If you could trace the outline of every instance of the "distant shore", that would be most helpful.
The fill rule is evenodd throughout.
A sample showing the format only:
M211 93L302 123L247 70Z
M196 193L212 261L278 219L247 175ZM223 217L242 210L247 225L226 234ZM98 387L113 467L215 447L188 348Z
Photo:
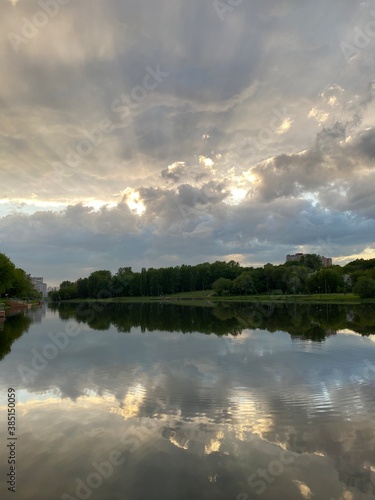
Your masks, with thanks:
M108 303L171 303L185 305L209 305L214 303L225 302L270 303L270 302L283 303L300 303L319 304L323 303L338 304L352 304L375 303L375 298L369 299L360 299L357 295L351 294L332 294L292 295L258 295L236 296L220 296L214 295L212 291L187 292L156 297L146 296L148 297L124 297L101 299L74 299L58 301L64 303L89 303L93 302Z

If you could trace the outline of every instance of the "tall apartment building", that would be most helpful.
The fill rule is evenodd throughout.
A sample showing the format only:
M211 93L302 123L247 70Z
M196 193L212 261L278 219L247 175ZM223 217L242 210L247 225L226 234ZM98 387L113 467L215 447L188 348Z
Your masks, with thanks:
M41 293L43 297L47 297L47 285L48 284L44 283L43 277L31 277L31 280L32 284L37 291Z
M302 253L297 253L293 255L288 255L286 256L286 260L287 262L292 261L300 261L304 254Z
M323 256L320 256L320 258L324 267L327 267L332 266L332 258L327 258Z
M293 261L300 261L301 259L305 254L301 253L297 253L293 255L287 255L286 258L286 262ZM323 256L319 256L320 259L322 263L323 267L327 267L332 266L332 258L328 258Z

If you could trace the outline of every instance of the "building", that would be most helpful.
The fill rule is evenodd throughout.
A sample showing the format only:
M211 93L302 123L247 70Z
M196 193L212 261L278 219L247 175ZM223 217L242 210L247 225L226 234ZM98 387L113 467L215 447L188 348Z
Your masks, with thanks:
M327 267L332 266L332 258L327 258L323 256L320 256L321 262L322 260L323 267Z
M288 255L286 256L286 260L287 262L292 261L300 261L304 254L302 253L297 253L293 255Z
M32 277L30 278L33 286L37 291L41 293L43 297L47 297L47 285L48 284L44 283L43 277Z
M286 258L286 262L295 261L300 261L303 256L307 254L299 253L297 253L293 255L287 255ZM320 259L322 263L323 267L327 267L332 266L332 258L328 258L323 256L318 256Z

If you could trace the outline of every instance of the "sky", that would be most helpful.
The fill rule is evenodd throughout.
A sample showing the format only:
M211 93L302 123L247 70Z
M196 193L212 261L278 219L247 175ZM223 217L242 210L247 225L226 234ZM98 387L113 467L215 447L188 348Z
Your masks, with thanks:
M120 267L161 267L232 259L246 266L284 263L286 254L297 252L319 253L341 265L358 257L375 258L375 101L374 59L375 47L375 3L346 0L191 0L187 2L172 0L38 0L2 0L0 55L2 71L0 82L0 251L33 276L42 276L49 285L86 276L98 269L116 270Z

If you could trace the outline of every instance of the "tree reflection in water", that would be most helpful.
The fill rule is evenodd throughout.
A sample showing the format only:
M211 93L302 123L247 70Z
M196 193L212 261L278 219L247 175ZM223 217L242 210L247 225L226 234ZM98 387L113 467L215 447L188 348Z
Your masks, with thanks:
M112 324L119 332L129 332L134 327L140 327L142 331L179 331L183 333L199 332L205 334L228 335L240 335L243 329L263 329L271 332L284 331L295 337L320 341L342 329L349 329L362 335L375 334L375 306L371 304L355 305L309 304L284 304L220 303L214 306L193 306L157 303L97 304L50 304L51 309L58 311L60 318L64 320L72 319L85 323L92 329L106 331Z

